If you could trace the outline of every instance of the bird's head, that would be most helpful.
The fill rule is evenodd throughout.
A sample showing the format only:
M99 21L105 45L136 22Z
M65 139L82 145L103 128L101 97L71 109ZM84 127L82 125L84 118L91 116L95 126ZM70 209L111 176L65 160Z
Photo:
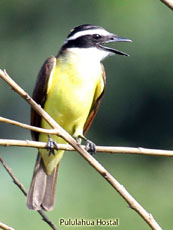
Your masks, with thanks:
M106 57L113 54L116 54L128 56L129 55L125 53L116 49L108 47L104 45L105 43L116 42L131 42L131 40L126 38L118 37L118 36L114 34L109 32L103 28L102 27L88 24L84 24L76 27L72 30L65 41L64 46L63 44L62 50L71 49L77 53L82 53L82 55L87 55L91 54L92 55L95 53L100 60L100 61Z

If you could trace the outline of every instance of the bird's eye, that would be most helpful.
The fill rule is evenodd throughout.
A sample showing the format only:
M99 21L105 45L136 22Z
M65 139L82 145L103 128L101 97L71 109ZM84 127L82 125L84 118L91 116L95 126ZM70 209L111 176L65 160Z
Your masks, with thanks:
M101 35L97 34L95 34L94 33L93 38L97 40L101 38Z

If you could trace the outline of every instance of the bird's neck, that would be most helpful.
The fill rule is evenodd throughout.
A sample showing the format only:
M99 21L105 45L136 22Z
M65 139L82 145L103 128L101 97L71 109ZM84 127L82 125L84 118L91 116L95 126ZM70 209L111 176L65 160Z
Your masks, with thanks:
M63 55L66 60L69 61L73 60L74 61L77 63L78 62L84 62L89 64L89 65L94 63L95 65L100 64L100 62L108 56L110 55L110 53L104 50L96 48L97 47L85 48L79 48L73 47L75 48L69 48L63 51L62 54L60 51L60 55Z
M98 54L97 50L94 50L94 48L90 48L84 49L80 48L68 48L70 49L66 49L65 52L59 54L57 57L59 61L57 62L60 64L61 68L69 71L73 74L76 73L76 77L77 76L85 78L90 78L100 76L100 75L102 71L101 58L97 56ZM104 54L104 56L108 55L109 54ZM102 56L103 58L103 53Z

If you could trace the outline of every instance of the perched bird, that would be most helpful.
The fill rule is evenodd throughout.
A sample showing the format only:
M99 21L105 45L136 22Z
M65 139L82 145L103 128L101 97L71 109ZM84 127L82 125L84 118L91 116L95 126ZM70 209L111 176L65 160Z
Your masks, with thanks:
M119 37L116 35L109 32L102 27L88 24L84 24L76 27L71 31L56 57L52 56L45 61L39 73L33 93L33 99L45 109L53 119L57 121L62 127L78 141L85 138L84 136L92 123L98 109L104 93L106 78L104 68L101 61L108 56L115 54L128 56L127 54L112 48L106 47L102 44L112 42L130 42L131 40ZM27 196L27 206L29 209L38 210L42 209L49 211L53 209L55 201L55 189L59 164L64 152L63 150L39 149L38 155L29 192ZM48 129L50 128L47 122L43 119L32 109L31 112L31 125ZM49 138L46 134L31 131L33 140L47 142ZM51 147L52 142L62 143L66 143L62 138L52 135L48 143Z

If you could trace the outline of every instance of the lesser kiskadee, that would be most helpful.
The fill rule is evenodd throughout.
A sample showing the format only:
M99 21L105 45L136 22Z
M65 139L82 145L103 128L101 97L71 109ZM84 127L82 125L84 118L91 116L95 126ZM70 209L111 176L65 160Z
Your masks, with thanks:
M55 120L68 132L77 140L85 135L91 124L95 116L103 96L105 86L106 78L103 65L101 63L102 60L108 56L114 54L129 56L125 53L115 49L103 46L104 43L115 42L130 42L131 40L119 37L98 26L86 24L74 28L68 36L56 57L52 56L45 61L39 73L33 93L33 99L45 109L49 114ZM55 202L55 190L57 175L59 164L64 152L63 150L57 150L50 154L50 150L40 149L38 155L32 180L29 192L27 198L27 208L35 210L43 209L47 211L52 210ZM31 125L44 128L50 128L47 122L43 119L32 109L31 112ZM32 137L34 140L46 142L48 141L48 136L42 133L32 132ZM53 142L61 143L66 143L62 138L52 135Z

